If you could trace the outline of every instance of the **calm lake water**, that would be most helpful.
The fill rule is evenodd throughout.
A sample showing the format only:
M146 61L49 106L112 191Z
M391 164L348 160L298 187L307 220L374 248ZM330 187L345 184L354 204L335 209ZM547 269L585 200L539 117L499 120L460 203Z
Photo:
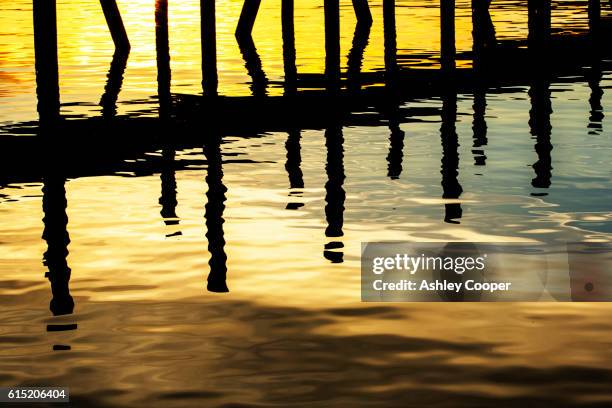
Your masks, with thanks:
M219 147L148 151L128 158L119 169L88 177L15 180L3 173L0 193L0 385L70 386L72 400L85 406L190 406L525 406L608 406L612 401L612 307L605 303L409 304L361 304L360 299L360 246L362 241L489 241L493 242L612 241L612 123L610 119L612 72L604 70L599 79L581 75L553 79L545 90L523 85L455 96L413 99L402 105L409 117L394 127L387 124L225 136ZM97 117L114 48L97 0L59 1L58 18L61 114L73 120ZM0 138L23 138L37 119L31 2L0 0ZM118 115L136 118L158 116L154 1L119 1L132 47L117 104ZM396 1L398 61L403 68L439 68L439 10L436 1ZM169 31L173 93L201 94L199 2L169 2ZM219 94L230 96L250 95L250 78L233 34L242 2L233 0L217 4ZM323 73L325 61L322 1L296 0L295 16L297 67L299 73ZM263 1L253 36L273 96L282 94L283 67L279 0ZM526 2L500 0L490 8L498 39L524 39L528 35ZM552 24L554 33L581 33L588 29L587 13L583 3L555 1ZM385 70L381 2L371 2L374 21L364 56L362 72ZM458 68L471 67L471 61L461 56L472 48L470 3L458 1L456 28ZM350 1L341 1L341 47L343 71L356 23ZM210 270L226 262L228 294L206 290ZM69 287L74 306L72 311L65 282L46 278L47 271L71 269ZM456 178L443 179L440 169L459 161ZM165 162L161 172L137 171L154 160ZM457 136L456 155L446 155L448 134Z

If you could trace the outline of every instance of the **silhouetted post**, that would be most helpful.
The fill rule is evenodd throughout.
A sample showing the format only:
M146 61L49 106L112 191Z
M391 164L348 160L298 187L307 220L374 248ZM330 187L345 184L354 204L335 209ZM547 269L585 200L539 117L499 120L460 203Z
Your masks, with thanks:
M495 46L496 40L495 30L490 16L489 9L491 0L472 0L472 24L473 28L472 32L473 40L473 68L480 73L484 73L483 65L488 51Z
M405 134L401 129L397 120L392 119L389 121L390 135L390 140L389 151L387 156L388 166L388 170L387 175L390 179L394 180L399 178L403 169L402 165L403 159L404 140Z
M44 228L42 237L47 243L47 250L43 256L43 263L48 269L45 275L51 283L52 299L50 303L50 309L54 316L72 314L74 307L74 302L69 289L71 270L67 264L68 248L70 241L67 229L68 219L66 212L67 202L65 188L65 178L55 175L49 175L43 179L43 217Z
M284 81L285 94L288 95L294 94L297 90L297 79L296 56L295 42L294 25L294 0L282 0L281 10L282 37L283 41Z
M299 129L291 129L288 133L288 137L285 144L286 152L286 159L285 168L287 172L289 180L290 196L300 196L304 187L303 174L301 168L301 148L300 141L301 137ZM286 209L295 210L305 205L301 202L292 202L287 204Z
M104 93L101 98L100 105L102 108L102 116L105 118L111 118L117 115L117 100L122 87L124 73L127 63L129 52L124 52L118 49L117 49L113 55L108 75Z
M243 6L237 27L236 32L237 37L244 35L251 35L252 31L258 12L260 6L261 0L244 0Z
M443 102L441 114L442 123L440 130L442 149L441 171L442 177L443 199L458 199L463 190L458 180L459 156L458 151L459 145L456 131L457 97L455 91L447 91L443 97ZM449 203L445 205L445 222L457 224L462 216L462 211L460 203Z
M218 92L218 81L216 51L216 27L215 4L215 0L200 0L201 16L201 31L202 65L202 86L204 95L209 96L217 96Z
M535 79L529 90L529 94L531 103L531 108L529 114L529 122L530 132L532 136L536 141L534 148L539 159L532 166L535 172L536 176L532 181L532 186L536 188L549 188L551 184L552 170L552 165L551 152L553 148L551 141L551 125L550 118L552 111L552 106L550 96L549 84L547 80L539 79ZM535 196L542 196L547 195L547 193L531 193Z
M361 88L361 83L360 78L364 52L368 44L371 25L372 24L371 20L366 20L363 22L358 20L355 27L351 50L349 51L347 65L347 89L352 92L358 92Z
M158 100L159 98L159 114L160 118L167 118L169 115L169 110L171 102L171 75L169 45L168 16L168 0L156 0L155 5L156 46L157 66Z
M58 68L57 39L56 14L56 0L33 0L33 16L35 59L35 64L39 120L43 124L56 121L60 115L60 102Z
M250 87L253 96L267 96L267 90L268 80L262 66L262 63L252 38L251 34L245 34L237 37L236 38L245 63L245 67L251 79Z
M204 147L204 152L207 162L207 167L206 182L208 186L208 190L206 194L208 200L205 206L205 215L207 232L206 235L208 242L208 249L210 253L210 258L209 262L210 270L208 277L207 289L211 292L229 292L226 281L227 269L227 256L225 252L225 243L223 225L225 221L223 217L226 199L225 194L227 189L223 183L223 179L222 158L220 145L221 141L218 136L214 136L208 139Z
M325 47L326 51L325 68L325 74L328 84L328 91L335 92L339 90L340 86L340 27L339 0L324 0L325 28Z
M368 0L352 0L354 11L358 22L367 23L371 25L372 21L372 17L368 2Z
M441 32L441 67L444 72L452 72L455 68L455 55L456 51L455 46L455 0L440 0Z
M338 238L343 236L343 221L344 205L346 194L343 185L345 179L344 162L344 150L343 146L344 140L341 125L334 123L327 128L325 132L327 155L326 171L328 179L325 185L326 194L325 199L326 203L325 208L325 213L327 224L325 232L326 237L331 238ZM343 262L343 252L332 251L344 247L343 243L338 240L333 240L324 245L324 257L334 263L339 263Z
M602 104L603 90L600 84L602 77L601 61L599 56L595 55L591 67L587 72L586 78L591 92L589 98L589 105L590 107L588 129L589 127L589 134L598 134L602 132L603 126L604 113Z
M544 60L545 56L544 53L547 49L550 36L551 24L551 9L550 0L528 0L528 26L529 30L528 37L529 48L533 57L540 60Z
M396 83L398 71L397 60L396 18L395 17L395 0L383 0L383 14L384 36L384 54L385 68L386 84L388 88L392 88Z
M116 0L99 0L109 29L114 43L117 50L126 51L130 49L130 44L122 19L117 5Z
M172 225L178 225L179 221L176 214L177 200L177 186L175 174L175 149L170 146L165 146L162 150L162 164L160 173L161 189L161 194L159 200L161 207L160 215L161 215L165 224L169 226ZM167 236L179 235L182 233L178 232Z
M478 166L482 166L486 165L486 157L484 149L488 142L487 135L487 124L485 119L487 102L486 101L486 90L478 86L474 93L473 108L473 123L472 121L473 138L472 153L474 157L474 165Z
M601 14L600 0L589 0L588 4L588 8L589 26L591 35L596 38L599 33Z

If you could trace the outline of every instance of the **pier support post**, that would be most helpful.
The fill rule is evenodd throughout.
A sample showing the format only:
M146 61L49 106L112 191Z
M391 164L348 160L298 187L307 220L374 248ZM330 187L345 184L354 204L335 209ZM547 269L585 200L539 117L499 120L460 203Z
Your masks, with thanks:
M284 79L285 94L288 95L294 94L297 90L297 79L296 56L295 44L294 21L294 0L282 0L281 9L282 38L283 42Z
M353 8L358 22L365 23L369 23L371 24L373 20L372 17L368 2L368 0L352 0Z
M33 17L36 79L39 119L42 125L59 119L60 103L59 87L57 41L56 10L56 0L33 0Z
M340 87L340 25L339 0L324 0L325 28L325 47L326 51L325 66L325 74L328 84L328 91L333 92L337 92Z
M455 0L440 0L440 12L441 20L440 18L441 32L441 67L444 72L452 72L455 68L455 56L456 52L455 43Z
M215 0L200 0L201 18L201 42L202 64L202 84L203 94L207 96L216 96L218 92L218 81L216 51L216 19Z
M480 73L484 73L484 67L488 52L495 46L496 40L495 30L490 16L489 9L491 0L472 0L471 6L472 11L473 63L473 68Z
M159 114L160 118L167 118L169 115L169 110L171 98L171 75L169 45L168 14L168 0L156 0L155 5L155 22L157 70L158 95L159 105Z
M396 29L395 6L395 0L383 0L383 13L384 47L384 55L386 83L387 87L390 88L394 85L397 79L398 70L397 61L397 46Z
M592 37L597 37L598 32L600 23L601 15L601 11L600 0L589 0L588 5L588 10L589 26L590 32Z
M130 49L130 43L118 8L116 0L99 0L109 29L114 43L117 50L126 51Z
M344 139L341 125L336 117L325 131L325 141L327 152L326 172L328 180L325 185L326 194L325 199L325 213L327 224L325 231L325 236L332 239L324 245L324 257L334 263L343 263L343 251L334 251L332 250L344 248L343 242L339 240L343 235L344 206L346 195L343 185L345 180L344 157Z
M551 7L550 0L528 0L528 26L529 30L528 37L528 45L533 54L542 58L545 56L541 53L547 49L550 36L551 22Z
M244 0L243 6L237 27L235 33L237 37L245 35L251 35L252 31L258 12L261 2L261 0Z

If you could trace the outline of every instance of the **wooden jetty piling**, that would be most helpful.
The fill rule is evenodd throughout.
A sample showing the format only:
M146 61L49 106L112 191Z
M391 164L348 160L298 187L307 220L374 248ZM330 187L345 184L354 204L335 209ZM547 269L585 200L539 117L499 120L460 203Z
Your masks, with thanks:
M455 60L456 49L455 46L455 0L440 0L440 9L441 43L440 51L441 59L441 70L446 73L454 71L456 65Z
M340 20L339 5L339 0L324 0L325 34L325 75L327 82L327 90L336 93L340 88Z
M371 12L369 7L368 0L352 0L353 8L358 22L365 23L369 23L371 24L373 20Z
M297 77L296 56L295 41L294 18L294 0L282 0L281 9L281 18L282 32L283 50L284 72L284 87L286 96L293 95L297 90Z
M169 45L168 14L168 0L156 0L155 5L155 28L156 50L157 74L159 109L159 114L160 118L167 118L169 115L171 99L171 75Z
M261 0L244 0L243 6L241 12L235 33L237 38L246 35L251 36L253 27L258 13L261 2Z
M397 62L397 39L396 28L395 5L395 0L383 0L383 14L384 48L385 80L386 86L391 89L397 80L398 70L399 70Z
M56 0L33 0L33 18L34 38L35 66L38 104L37 108L41 125L56 121L60 116L60 100L59 85L57 39L56 12Z
M202 77L202 88L204 96L217 96L218 92L218 82L216 48L216 19L215 0L200 0L201 20L201 29Z
M118 8L116 0L99 0L113 41L117 50L120 50L124 52L130 50L130 43Z

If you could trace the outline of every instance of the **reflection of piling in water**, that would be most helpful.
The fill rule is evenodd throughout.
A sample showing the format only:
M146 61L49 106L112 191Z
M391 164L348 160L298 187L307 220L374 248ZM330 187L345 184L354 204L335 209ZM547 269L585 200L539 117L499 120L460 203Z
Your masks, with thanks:
M216 96L218 92L218 80L216 54L216 27L215 4L215 0L200 0L201 18L201 42L202 64L202 87L204 95L211 96Z
M472 153L474 157L474 165L479 166L484 166L486 163L486 156L484 150L484 146L486 146L488 142L487 135L487 124L485 119L487 102L486 101L486 92L484 88L479 88L474 92L473 109L473 123L472 121L473 138Z
M67 264L68 248L70 241L67 229L68 219L66 212L67 202L65 188L65 178L53 175L45 178L43 186L43 196L44 228L42 237L47 243L47 250L43 256L43 264L49 269L45 275L51 283L52 299L50 303L50 309L54 316L72 314L74 307L74 302L69 289L71 270Z
M455 58L456 51L455 44L455 0L440 0L440 12L441 34L441 67L444 72L452 72L456 67Z
M304 187L303 174L301 168L301 148L300 141L301 137L299 129L293 129L288 132L288 137L285 144L286 152L286 159L285 168L287 172L289 180L290 196L297 196L301 195L301 191ZM305 205L301 202L293 202L287 204L287 209L297 209Z
M550 188L552 175L551 154L553 147L551 143L551 128L550 116L552 112L549 85L546 81L536 80L530 88L529 93L531 104L531 108L529 114L529 120L530 134L536 139L535 148L538 159L532 166L535 172L536 176L532 181L532 186L536 188ZM546 193L535 194L532 195L546 195Z
M265 96L267 93L268 80L263 70L261 61L252 38L252 29L260 6L261 0L244 0L243 6L235 34L236 38L244 60L247 71L251 79L251 89L253 96Z
M161 188L161 194L159 200L161 207L160 215L161 215L166 225L178 225L179 223L176 213L177 199L177 188L174 165L175 165L175 151L173 147L167 146L162 151L162 166L160 174ZM172 235L181 235L179 233Z
M224 223L223 213L225 208L225 194L227 190L222 180L223 176L221 148L220 147L220 138L216 137L210 137L204 147L204 152L207 162L207 167L206 182L208 186L207 197L207 204L205 205L206 235L208 242L208 249L210 253L210 258L209 262L210 270L208 277L207 289L212 292L229 292L226 282L227 268L227 256L225 252L225 245L223 225Z
M344 162L344 149L343 145L344 141L341 124L333 124L326 129L325 134L327 154L326 172L328 179L325 185L326 194L325 199L326 203L325 208L325 213L327 224L325 232L326 237L331 238L338 238L343 236L343 222L345 195L345 191L343 185L345 179ZM332 240L327 243L324 248L324 257L334 263L339 263L343 262L343 252L332 251L344 247L343 242Z
M106 118L111 118L117 115L117 100L123 84L123 77L127 63L129 51L125 52L118 50L116 50L113 56L107 78L107 82L105 87L105 91L101 98L100 103L102 110L102 116Z
M116 49L117 51L126 52L130 49L130 44L122 19L117 5L116 0L100 0L101 6Z
M397 57L397 40L396 29L395 6L395 0L383 0L383 11L384 51L385 73L385 83L388 89L392 89L397 81L398 72Z
M168 0L156 0L155 5L155 22L157 69L158 97L159 101L159 115L163 120L169 116L171 96L171 76L169 46L168 19Z
M402 162L403 164L403 154L405 133L400 129L400 121L398 109L394 106L389 113L389 126L390 132L389 143L389 151L387 156L388 168L387 176L391 179L399 179L400 176L403 169Z
M598 134L602 132L603 128L602 123L603 123L604 115L602 103L603 90L600 84L602 78L601 61L596 59L587 73L587 79L591 92L589 98L589 105L590 107L588 129L589 127L589 134Z
M294 23L294 0L282 0L281 9L281 20L282 30L283 50L284 72L284 82L285 94L286 96L295 94L297 90L297 79L296 56L295 42Z
M327 83L327 87L328 91L333 92L339 91L340 85L340 25L339 0L324 0L325 30L325 75Z
M56 0L33 0L33 17L35 60L35 66L38 104L37 107L41 124L45 124L56 121L59 117L60 107L57 43L56 10Z
M236 37L242 55L245 62L245 66L249 75L251 78L251 83L250 87L253 96L266 96L267 92L268 80L262 67L262 63L250 33L242 35Z
M485 67L489 51L495 46L496 42L495 30L490 16L489 9L491 0L472 0L471 6L472 8L472 17L473 55L473 68L481 74L485 73L484 67Z
M528 40L529 52L534 66L532 84L528 92L530 97L531 107L529 114L529 121L530 133L536 141L534 148L538 157L537 161L532 165L536 176L532 180L532 186L536 188L548 188L551 183L552 172L551 157L552 146L551 141L551 126L550 117L552 110L549 86L549 68L548 52L550 40L551 22L551 7L550 0L528 0L528 21L529 29ZM548 193L533 193L532 195L545 195Z
M443 199L458 199L463 190L458 180L459 157L458 150L459 145L456 130L457 100L457 96L455 92L447 92L443 97L441 116L442 121L440 130L442 149L441 169L443 194ZM460 203L447 203L445 206L445 214L444 221L448 223L459 223L458 219L462 218L462 211Z
M361 88L361 84L360 77L364 53L368 43L372 21L370 16L370 20L358 21L355 27L351 50L349 52L347 60L347 88L349 92L358 92Z

